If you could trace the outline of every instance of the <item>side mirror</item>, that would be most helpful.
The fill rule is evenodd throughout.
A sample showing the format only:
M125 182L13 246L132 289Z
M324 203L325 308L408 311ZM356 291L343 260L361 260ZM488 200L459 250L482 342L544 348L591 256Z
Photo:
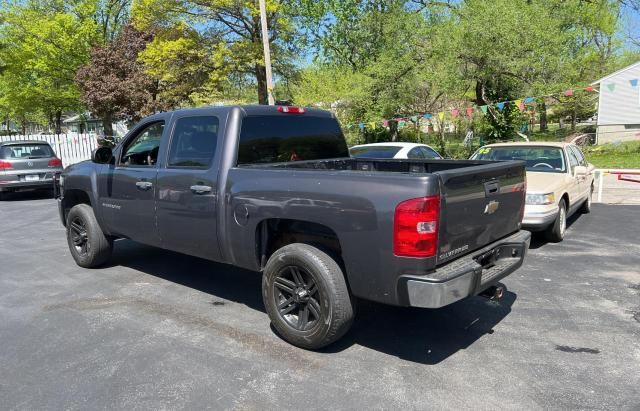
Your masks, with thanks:
M100 164L108 164L113 157L113 153L111 148L103 146L93 150L91 157L92 162Z
M575 166L574 169L574 176L586 176L588 172L588 171L587 167L581 166Z

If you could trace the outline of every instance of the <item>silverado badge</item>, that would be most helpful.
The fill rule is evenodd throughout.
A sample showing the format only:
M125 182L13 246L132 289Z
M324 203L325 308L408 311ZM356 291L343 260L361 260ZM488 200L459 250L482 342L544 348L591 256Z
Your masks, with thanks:
M499 204L501 204L497 201L493 201L493 200L489 202L485 207L484 213L489 215L494 213L499 208Z

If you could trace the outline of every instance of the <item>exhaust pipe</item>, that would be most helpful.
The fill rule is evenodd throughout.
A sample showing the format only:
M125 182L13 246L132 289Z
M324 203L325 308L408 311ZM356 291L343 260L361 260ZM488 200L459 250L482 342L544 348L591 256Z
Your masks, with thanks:
M498 284L490 287L480 293L479 295L485 298L487 298L491 300L498 300L502 299L504 295L506 290L504 285L500 284Z

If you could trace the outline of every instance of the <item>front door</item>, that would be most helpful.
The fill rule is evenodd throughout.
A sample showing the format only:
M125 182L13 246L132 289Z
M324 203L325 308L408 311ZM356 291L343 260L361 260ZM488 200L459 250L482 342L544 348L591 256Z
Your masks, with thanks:
M140 125L127 140L121 149L115 153L115 162L103 178L107 180L102 182L100 205L108 225L109 232L114 235L132 239L150 245L159 245L159 239L155 222L155 201L158 153L164 130L164 120L159 120Z
M216 149L218 140L219 119L215 116L207 115L183 115L175 120L167 155L158 171L157 184L157 218L162 247L176 251L213 260L220 260L217 237L216 204L218 195L217 190L217 168L215 164Z

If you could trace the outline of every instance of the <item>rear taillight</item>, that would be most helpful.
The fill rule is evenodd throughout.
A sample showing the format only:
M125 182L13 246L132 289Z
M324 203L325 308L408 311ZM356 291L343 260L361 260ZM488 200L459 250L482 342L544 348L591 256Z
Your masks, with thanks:
M62 165L62 160L58 158L53 158L48 161L48 166L51 167L61 167Z
M282 113L297 114L301 114L305 113L305 109L300 107L286 106L278 106L277 110Z
M399 203L395 210L394 221L394 255L404 257L431 257L435 256L437 251L438 231L438 225L440 210L440 196L425 197L412 199Z
M0 160L0 170L4 170L11 169L12 167L12 163Z

